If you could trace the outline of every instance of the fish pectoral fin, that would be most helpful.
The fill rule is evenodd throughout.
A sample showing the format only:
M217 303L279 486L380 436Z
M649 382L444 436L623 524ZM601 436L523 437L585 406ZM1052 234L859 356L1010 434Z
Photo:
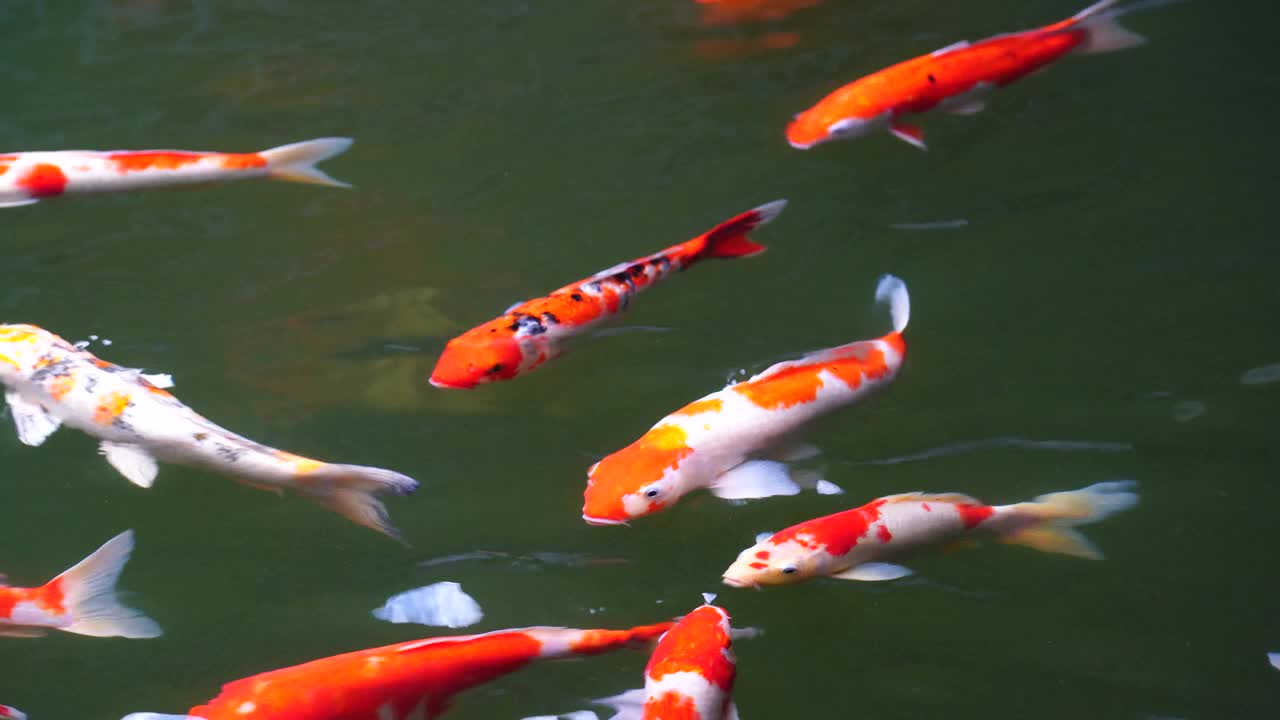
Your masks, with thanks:
M798 494L802 488L792 479L790 470L784 463L770 460L750 460L733 468L716 478L710 489L715 496L724 499L749 499Z
M31 628L15 626L7 627L0 626L0 637L24 638L28 639L44 637L47 634L45 630L37 628Z
M920 127L898 121L894 121L890 126L890 132L896 137L922 150L927 150L927 146L925 143L925 133Z
M10 390L5 393L5 399L12 413L18 437L23 444L30 446L40 446L60 425L60 421L38 403L28 401L15 391Z
M644 707L646 700L646 691L642 688L627 691L611 697L593 700L594 704L609 706L616 712L609 720L642 720L644 713Z
M740 720L740 716L735 702L731 701L726 709L724 720Z
M784 462L799 462L816 458L822 454L821 449L814 444L803 442L788 442L777 445L764 454L769 459Z
M158 471L158 465L156 459L139 446L103 441L100 445L100 453L105 457L109 464L131 482L143 488L150 488L153 484Z
M930 56L937 57L949 53L953 51L966 48L970 46L970 41L962 40L938 49L932 52Z
M0 208L9 208L25 206L38 203L39 199L31 198L33 199L28 199L12 201L0 202Z
M141 378L156 388L165 389L174 387L174 382L171 374L164 373L148 374L140 373Z
M831 576L835 578L850 580L872 582L884 581L896 579L912 575L913 571L903 566L889 563L872 562L862 564Z
M980 100L975 100L960 104L947 108L946 112L956 115L972 115L982 112L985 108L985 102Z

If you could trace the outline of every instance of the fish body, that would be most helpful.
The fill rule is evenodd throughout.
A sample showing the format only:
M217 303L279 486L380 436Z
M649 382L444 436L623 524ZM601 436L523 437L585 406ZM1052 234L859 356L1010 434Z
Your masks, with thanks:
M908 569L887 562L919 548L960 544L972 537L995 537L1002 542L1025 545L1043 551L1096 559L1103 555L1073 527L1095 522L1134 506L1138 500L1133 482L1104 482L1076 491L1048 494L1029 502L993 507L965 495L911 493L882 497L858 508L810 520L765 537L739 555L723 576L724 583L739 587L789 584L817 577L834 577L853 580L887 580L910 574Z
M924 131L903 121L901 116L939 109L957 114L971 114L981 111L984 97L996 88L1006 86L1073 53L1100 53L1141 45L1143 38L1119 26L1117 19L1124 9L1112 9L1118 0L1103 0L1066 20L1032 30L995 36L975 43L960 42L876 72L845 85L800 114L787 127L787 139L794 148L807 149L827 141L857 137L883 130L924 149Z
M6 705L0 705L0 720L27 720L27 716L17 709Z
M432 638L348 653L256 675L226 684L215 699L191 709L186 716L137 712L123 720L237 720L248 717L258 720L428 720L444 714L458 693L518 670L537 660L586 656L653 641L672 626L669 622L623 630L584 630L540 627L497 631L479 635Z
M162 634L159 626L143 614L119 603L116 597L116 583L134 547L133 531L125 531L106 543L87 558L42 586L35 588L12 587L0 584L0 636L21 637L39 637L48 629L83 635L102 637L154 638ZM0 718L8 717L0 711Z
M255 153L242 154L165 150L125 151L55 151L0 154L0 208L33 204L41 200L69 194L116 192L267 177L284 180L342 187L348 187L313 166L346 150L353 144L349 138L323 138L279 147Z
M623 312L637 294L665 278L708 258L748 257L763 252L765 248L749 239L746 234L776 217L787 204L780 200L743 213L692 239L659 252L614 266L590 277L555 290L551 294L514 305L501 316L472 329L448 342L431 375L430 383L439 388L470 389L480 384L511 379L538 368L561 353L563 341L593 328Z
M172 383L167 376L150 375L106 362L50 332L33 325L0 325L0 378L21 442L36 447L63 424L101 440L100 451L114 468L137 485L150 488L158 471L157 461L199 467L236 478L261 489L296 492L366 526L394 537L396 533L377 494L408 494L418 486L412 478L381 468L326 463L268 447L236 434L204 418L163 388Z
M616 524L662 510L693 490L706 487L721 498L746 498L793 494L801 490L796 480L810 482L792 474L785 462L764 457L796 455L791 445L798 430L814 419L864 398L893 381L905 358L906 346L903 336L909 317L909 299L904 282L892 276L885 276L877 289L877 298L890 302L895 330L881 338L842 345L776 364L755 376L701 398L662 419L632 445L611 454L589 469L582 516L589 524ZM840 489L824 481L814 483L819 492L838 493Z
M738 720L738 711L732 700L732 691L736 676L736 660L732 648L730 617L726 611L708 602L684 617L661 638L647 665L645 687L596 702L612 706L618 711L611 720Z

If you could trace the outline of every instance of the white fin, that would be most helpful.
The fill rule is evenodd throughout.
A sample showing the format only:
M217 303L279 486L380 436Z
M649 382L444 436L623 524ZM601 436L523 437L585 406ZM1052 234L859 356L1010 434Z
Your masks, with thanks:
M511 305L502 312L502 316L508 314L527 302L527 300L521 300Z
M701 593L704 600L704 604L709 605L713 604L717 597L717 593Z
M372 612L374 617L392 623L407 623L454 628L468 627L483 619L483 612L479 604L469 595L463 591L460 584L455 582L439 582L434 584L401 593L389 598L384 605Z
M140 446L103 441L100 445L100 452L113 467L132 483L144 488L151 488L158 473L158 465L156 460Z
M28 199L4 202L0 202L0 208L9 208L25 206L38 203L40 199L36 199Z
M802 489L791 477L789 469L784 463L767 460L751 460L735 467L716 478L710 489L714 495L723 499L748 499L798 494Z
M165 389L174 387L174 382L171 374L162 373L156 374L140 374L141 378L157 388Z
M383 494L407 495L417 489L419 483L412 478L390 470L365 466L330 463L304 476L312 482L294 487L296 491L359 524L381 532L395 539L400 539L399 532L392 524L385 507L377 496Z
M902 280L890 274L882 276L876 288L875 297L878 302L888 302L894 331L901 334L907 327L910 316L910 300L906 285Z
M831 576L835 578L850 580L874 582L892 580L912 575L912 570L903 566L888 563L872 562L862 564Z
M1071 19L1080 21L1101 13L1114 6L1120 0L1101 0L1076 13Z
M591 711L577 711L564 714L531 716L520 719L522 720L599 720L598 715Z
M904 123L895 122L889 126L890 133L899 139L921 150L927 150L927 146L924 138L924 131L920 128L916 126Z
M771 531L759 532L755 537L755 542L758 544L766 541L770 539L776 533Z
M646 691L642 688L628 691L614 696L593 701L596 704L609 706L616 712L606 720L642 720L646 695Z
M348 188L349 184L336 180L314 166L349 149L354 141L349 138L321 138L278 147L258 153L267 161L267 168L272 178L288 181Z
M1077 29L1085 31L1085 39L1073 51L1081 54L1093 54L1111 52L1139 46L1147 41L1144 37L1121 26L1118 20L1123 11L1115 11L1087 16L1070 29Z
M727 708L724 720L740 720L740 716L736 704L731 700Z
M1276 669L1280 670L1280 652L1276 653L1268 653L1267 655L1269 663Z
M959 104L952 106L948 106L945 111L951 114L958 115L973 115L982 112L985 108L985 102L980 100L975 100Z
M729 631L729 636L733 641L744 640L751 640L764 635L764 629L753 627L731 627Z
M966 40L962 40L939 49L932 52L930 56L937 57L953 51L969 47L971 43Z
M115 585L134 546L133 531L128 529L109 541L88 557L58 576L64 595L64 603L74 623L62 629L67 632L99 637L153 638L160 636L163 632L155 622L140 612L119 603L116 596Z
M139 712L137 713L132 713L120 719L123 720L203 720L194 716L184 715L166 714L146 712Z
M24 444L30 446L40 446L60 425L60 420L53 416L40 404L27 401L16 391L10 390L4 395L12 414L19 439Z
M24 628L20 627L6 628L0 625L0 637L5 637L31 639L44 637L47 633L43 630L38 628Z
M814 489L820 495L841 495L845 492L841 487L831 482L824 479L819 479L816 483Z

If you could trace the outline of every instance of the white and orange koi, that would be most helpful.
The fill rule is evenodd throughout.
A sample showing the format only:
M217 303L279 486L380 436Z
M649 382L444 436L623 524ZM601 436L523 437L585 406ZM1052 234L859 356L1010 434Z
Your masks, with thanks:
M1033 501L993 507L965 495L912 493L884 497L854 509L810 520L770 535L762 535L757 543L743 552L722 576L725 583L739 588L790 584L821 576L864 581L890 580L912 574L909 569L885 561L925 547L956 545L974 537L993 536L1001 542L1027 546L1042 551L1099 560L1103 554L1073 527L1096 522L1137 505L1136 482L1103 482L1079 490L1042 495Z
M660 640L647 665L645 687L595 702L615 708L616 713L610 720L739 720L738 710L731 697L737 670L732 645L733 631L730 624L730 616L723 608L713 605L715 595L705 595L706 603L682 618Z
M799 493L801 481L828 495L842 491L826 481L791 472L786 462L814 450L790 445L801 427L820 416L856 402L893 381L905 358L906 344L902 334L909 320L909 298L905 284L894 276L884 276L877 287L876 298L889 303L894 330L879 339L854 342L773 365L760 374L706 396L665 417L633 444L608 456L589 469L582 516L589 524L617 524L667 508L691 491L706 487L719 497L729 499L752 498Z
M0 584L0 636L23 637L40 637L48 629L96 637L153 638L162 635L161 627L137 610L121 605L116 596L116 584L134 546L133 532L129 530L119 534L82 561L42 586L35 588L12 587ZM13 717L4 715L5 706L0 706L0 718Z
M585 279L556 290L546 296L516 304L499 317L474 328L448 342L431 375L430 383L439 388L472 389L479 384L511 379L532 370L560 355L563 340L582 333L624 312L635 295L668 276L707 258L751 257L765 251L765 247L750 240L746 234L777 217L787 202L780 199L741 214L697 237L651 255L617 265Z
M108 462L127 479L143 488L151 486L158 472L157 460L203 468L236 478L254 487L280 492L288 489L335 511L364 526L398 537L377 494L410 494L419 484L410 477L385 469L323 462L262 445L232 432L204 418L164 389L172 384L171 378L113 365L35 325L0 325L0 380L21 441L28 446L39 446L63 423L101 440L100 450Z
M27 716L16 708L6 705L0 705L0 720L27 720Z
M131 151L63 151L0 153L0 208L23 206L61 195L128 191L259 178L265 178L338 187L350 187L318 169L315 165L347 150L354 142L348 138L323 138L283 146L259 152L239 154L214 152L159 150Z

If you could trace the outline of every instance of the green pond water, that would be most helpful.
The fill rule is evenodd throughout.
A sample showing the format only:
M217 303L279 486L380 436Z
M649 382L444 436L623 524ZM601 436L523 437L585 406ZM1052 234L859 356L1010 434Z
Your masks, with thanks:
M393 593L445 579L459 582L487 611L476 631L533 625L625 627L675 616L715 591L738 625L764 628L763 637L738 644L737 701L745 718L1280 718L1280 676L1264 655L1280 648L1275 516L1280 502L1280 384L1250 370L1280 363L1275 133L1280 75L1272 58L1277 14L1271 3L1199 0L1127 18L1151 43L1124 53L1073 59L997 93L981 116L926 116L927 154L884 135L796 152L781 135L788 118L851 78L956 41L1045 24L1077 12L1084 0L831 0L776 20L708 26L691 0L322 1L0 0L0 150L170 148L251 151L318 136L352 135L355 147L324 167L355 191L250 181L191 191L74 198L0 212L2 320L37 323L74 341L100 335L93 351L120 364L173 373L180 398L215 421L262 442L324 459L392 467L423 481L417 495L387 501L407 548L292 496L281 499L200 471L166 465L150 491L131 486L105 463L88 437L65 429L36 449L0 432L0 568L16 585L41 583L127 527L139 543L122 581L129 600L165 626L165 637L144 642L65 635L0 641L0 699L38 720L115 720L133 710L184 712L238 677L342 652L450 631L378 622L369 613ZM685 403L787 356L883 333L888 319L870 300L877 276L898 273L913 293L909 359L894 386L810 433L843 497L796 496L733 506L702 493L632 527L590 528L579 519L586 468ZM957 491L1002 504L1117 477L1141 482L1141 506L1086 531L1109 557L1098 563L1000 545L912 559L913 579L876 585L827 580L761 592L721 587L718 575L755 534L905 490ZM434 390L425 380L445 340L518 301L693 236L736 213L781 196L792 204L755 238L772 249L759 258L698 266L639 298L614 334L581 339L562 359L522 379L468 393ZM566 712L642 683L644 652L625 651L584 661L542 664L463 694L449 717L461 720ZM503 555L424 566L425 561L479 551Z

